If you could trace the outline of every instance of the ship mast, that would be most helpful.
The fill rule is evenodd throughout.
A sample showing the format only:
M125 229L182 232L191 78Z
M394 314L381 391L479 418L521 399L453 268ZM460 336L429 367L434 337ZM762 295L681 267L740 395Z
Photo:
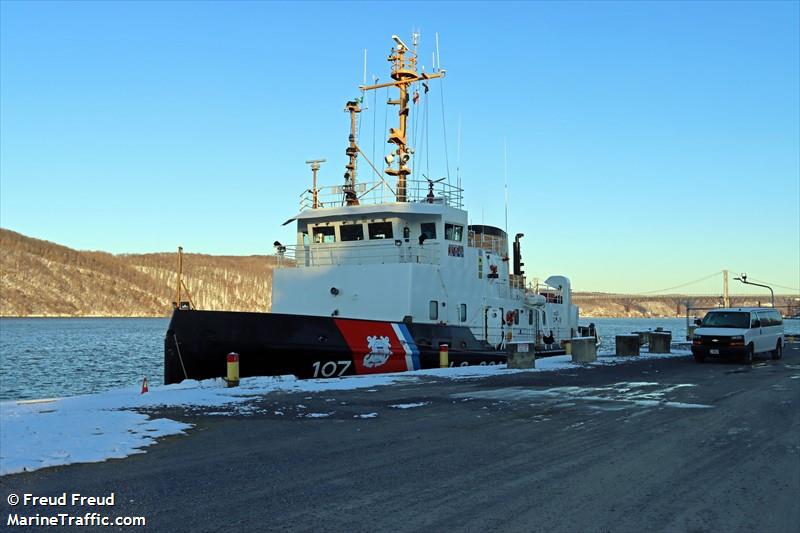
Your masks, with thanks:
M397 176L396 202L407 202L407 177L411 172L408 166L410 158L410 152L406 137L407 129L409 90L410 85L417 82L445 76L445 70L433 73L417 72L417 42L418 34L413 34L413 51L395 34L391 38L397 43L388 59L392 64L391 78L396 81L381 84L359 87L363 91L373 90L386 87L398 87L400 97L396 100L388 100L388 104L399 106L398 114L399 118L399 128L390 128L388 142L397 145L395 152L396 158L390 154L387 158L388 166L385 171L387 175ZM391 162L397 159L397 168L391 167Z
M346 102L345 111L350 112L350 120L351 124L349 138L349 145L346 150L346 154L349 158L349 162L346 166L346 171L344 175L345 183L343 190L346 206L359 205L358 197L355 190L356 176L356 161L359 150L356 142L357 134L357 114L362 111L359 105L359 99Z

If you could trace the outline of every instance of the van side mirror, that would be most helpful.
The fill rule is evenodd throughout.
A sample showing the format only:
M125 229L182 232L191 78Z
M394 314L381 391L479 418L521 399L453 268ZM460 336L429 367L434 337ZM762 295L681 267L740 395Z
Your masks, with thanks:
M761 321L758 319L756 319L753 324L753 327L756 328L760 328L761 326Z
M698 318L697 317L694 321L695 325L700 326L702 322L702 320Z

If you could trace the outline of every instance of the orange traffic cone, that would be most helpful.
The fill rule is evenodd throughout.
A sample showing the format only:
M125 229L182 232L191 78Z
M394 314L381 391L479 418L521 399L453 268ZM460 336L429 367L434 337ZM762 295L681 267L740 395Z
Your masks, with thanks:
M148 386L148 382L147 377L144 377L142 385L141 394L147 393L149 391Z

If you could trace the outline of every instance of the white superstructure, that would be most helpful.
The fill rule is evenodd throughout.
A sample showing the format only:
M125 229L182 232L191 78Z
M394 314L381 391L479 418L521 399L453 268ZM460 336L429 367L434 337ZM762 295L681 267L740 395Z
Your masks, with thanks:
M303 210L289 222L297 223L297 243L282 252L283 264L273 274L272 311L278 313L449 325L469 327L475 336L495 346L503 344L510 330L513 339L539 343L552 332L556 339L571 338L577 327L577 307L572 305L569 279L559 276L551 277L540 287L526 287L523 274L512 274L507 235L497 227L468 225L467 212L450 204L459 202L460 190L440 183L434 193L420 198L410 192L408 201L365 203L363 198L359 205L342 205Z

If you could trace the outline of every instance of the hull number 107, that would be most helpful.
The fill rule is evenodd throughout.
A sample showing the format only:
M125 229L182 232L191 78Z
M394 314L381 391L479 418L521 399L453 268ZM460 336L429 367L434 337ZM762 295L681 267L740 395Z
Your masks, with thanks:
M338 377L344 375L350 367L352 362L348 360L341 360L339 361L327 361L323 363L319 361L314 362L312 366L314 370L313 377Z

